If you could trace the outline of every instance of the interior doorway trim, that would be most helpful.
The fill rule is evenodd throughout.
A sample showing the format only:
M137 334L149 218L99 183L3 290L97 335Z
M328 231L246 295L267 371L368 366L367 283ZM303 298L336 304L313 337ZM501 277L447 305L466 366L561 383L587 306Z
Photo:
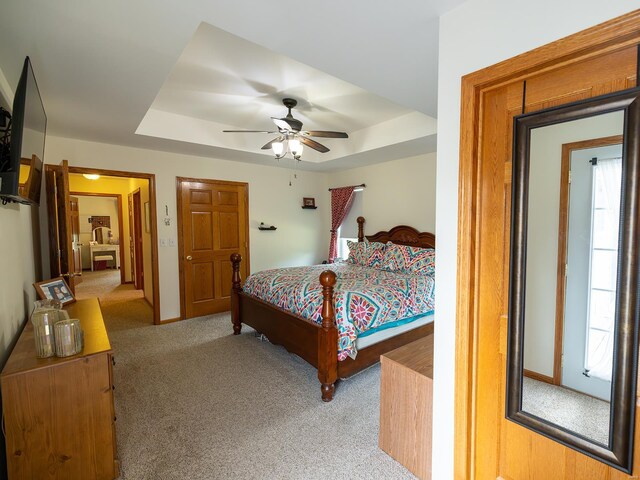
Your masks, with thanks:
M84 174L98 174L104 176L144 179L149 180L149 195L151 226L151 241L153 300L153 323L157 325L161 324L160 313L159 269L158 244L157 207L155 174L111 170L94 168L76 167L69 166L69 173Z
M482 120L482 94L491 89L531 77L640 43L640 9L622 16L463 77L462 82L460 148L457 286L455 404L454 476L456 480L473 479L475 474L475 437L476 411L478 343L478 326L477 307L479 299L478 256L481 239L479 228L480 176L480 131Z
M123 238L124 238L123 218L122 211L122 195L120 194L107 193L87 192L72 191L70 194L72 196L86 196L105 197L116 198L118 205L119 238L119 247L121 263L120 274L121 280L121 284L125 284L125 270L122 265L124 252Z

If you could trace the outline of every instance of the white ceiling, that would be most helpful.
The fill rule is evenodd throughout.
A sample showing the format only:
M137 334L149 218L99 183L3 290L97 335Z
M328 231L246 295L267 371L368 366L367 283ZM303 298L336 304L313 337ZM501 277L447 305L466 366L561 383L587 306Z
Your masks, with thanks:
M261 119L286 113L279 103L284 95L299 99L301 108L293 114L305 123L305 128L349 131L351 140L326 140L332 151L324 164L308 165L313 169L333 169L385 160L403 151L433 151L434 138L437 88L438 16L464 0L445 0L388 2L377 0L326 1L307 4L298 0L224 2L209 0L185 0L180 2L67 0L60 2L33 0L4 4L0 18L0 67L10 86L15 87L25 55L31 57L49 120L48 131L54 135L236 160L264 161L263 154L247 155L257 140L242 135L230 144L182 135L151 133L150 126L141 123L146 114L156 115L156 127L172 119L181 119L184 125L220 124L228 128L268 128ZM267 76L259 73L268 60L277 61ZM211 70L211 60L223 59L225 63ZM358 148L339 147L338 142L356 143ZM406 126L422 132L402 132L401 124ZM219 41L207 49L206 38ZM288 74L291 66L297 65L296 76ZM367 135L352 135L373 128ZM388 133L379 137L384 124Z

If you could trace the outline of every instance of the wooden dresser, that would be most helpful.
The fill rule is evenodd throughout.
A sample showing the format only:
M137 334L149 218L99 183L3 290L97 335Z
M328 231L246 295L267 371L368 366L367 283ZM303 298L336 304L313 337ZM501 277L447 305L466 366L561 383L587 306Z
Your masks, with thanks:
M381 382L379 447L402 464L420 479L431 479L433 367L433 333L423 338L381 356Z
M28 322L0 375L9 479L115 479L119 474L116 447L112 373L113 357L98 299L80 300L66 308L71 318L79 318L84 332L84 348L82 353L71 357L40 359L36 358L32 324Z

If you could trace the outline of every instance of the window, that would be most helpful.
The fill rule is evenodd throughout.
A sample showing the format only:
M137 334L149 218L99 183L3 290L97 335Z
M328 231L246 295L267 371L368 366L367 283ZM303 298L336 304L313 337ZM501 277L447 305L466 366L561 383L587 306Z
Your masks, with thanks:
M342 224L338 230L338 242L337 253L339 258L344 259L348 258L349 251L346 240L357 241L358 233L357 217L362 216L363 208L363 191L354 191L354 199L350 210Z
M610 381L612 373L617 272L619 223L621 188L621 173L622 163L620 158L598 160L595 165L593 173L590 266L590 280L586 344L585 374Z

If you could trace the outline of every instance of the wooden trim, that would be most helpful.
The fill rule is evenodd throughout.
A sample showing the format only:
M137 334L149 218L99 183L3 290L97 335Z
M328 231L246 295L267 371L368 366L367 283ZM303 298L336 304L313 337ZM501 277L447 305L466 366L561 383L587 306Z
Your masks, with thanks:
M182 187L183 183L189 182L224 185L244 187L246 216L246 241L245 256L241 259L246 262L246 270L248 275L250 272L250 242L249 211L249 184L246 182L240 182L210 179L203 179L188 177L176 177L177 213L176 212L177 222L178 248L180 307L180 318L185 320L186 316L185 294L184 273L184 250L183 235L182 200Z
M177 322L183 320L181 317L174 317L176 318L165 319L167 320L163 320L158 324L163 324L161 325Z
M124 238L123 217L122 210L123 206L122 195L120 194L107 193L87 192L73 191L75 192L70 192L70 195L77 196L86 196L109 197L114 197L117 199L118 209L119 235L120 264L120 270L121 284L125 284L125 270L123 266L124 264Z
M132 200L131 205L132 211L129 218L133 218L133 225L130 225L130 235L133 240L134 258L132 263L133 269L133 282L137 289L144 291L145 280L144 275L144 242L142 237L144 234L144 205L141 198L141 190L139 187L128 193ZM140 237L136 237L136 231L135 226L137 213L140 224ZM135 200L136 196L137 196L140 209L136 209ZM139 285L136 285L136 280L140 279Z
M248 186L248 182L229 181L225 180L207 179L188 177L176 177L176 182L179 183L187 182L200 183L219 184L233 186Z
M557 270L556 274L557 278L556 291L556 310L554 342L553 385L560 385L562 377L562 360L564 327L564 316L566 288L566 273L569 211L569 199L570 187L569 183L570 175L570 161L571 151L566 148L567 144L562 145L560 185L559 218L557 256Z
M161 324L160 313L159 265L158 236L157 213L156 184L156 179L155 174L111 170L94 168L76 167L69 167L69 173L85 174L98 174L104 176L144 179L148 180L149 184L149 194L151 225L151 243L153 286L153 321L155 325Z
M55 189L55 178L58 168L55 166L47 164L45 167L45 195L47 202L48 228L49 242L48 241L49 251L50 276L58 276L60 272L59 257L59 233L57 228L58 222Z
M612 136L564 144L562 146L561 174L558 239L557 262L556 312L554 346L553 385L562 385L562 360L566 287L566 267L568 256L568 243L569 204L570 186L569 182L571 153L576 150L619 144L623 143L623 135Z
M182 189L183 177L176 177L176 193L177 197L176 210L178 256L179 276L180 314L179 319L182 320L186 318L185 294L184 267L184 251L183 228L184 228L182 214Z
M456 326L454 477L456 480L473 479L475 475L475 442L473 436L473 429L476 422L476 374L478 354L478 320L477 315L478 273L479 269L477 252L480 244L480 234L478 226L478 207L480 203L480 187L478 180L481 100L480 95L486 90L529 78L551 70L640 43L640 9L622 16L470 74L462 77L459 181L458 242Z
M556 385L560 385L555 383L555 381L554 377L549 376L533 371L525 369L523 369L523 375L529 378L550 384Z

